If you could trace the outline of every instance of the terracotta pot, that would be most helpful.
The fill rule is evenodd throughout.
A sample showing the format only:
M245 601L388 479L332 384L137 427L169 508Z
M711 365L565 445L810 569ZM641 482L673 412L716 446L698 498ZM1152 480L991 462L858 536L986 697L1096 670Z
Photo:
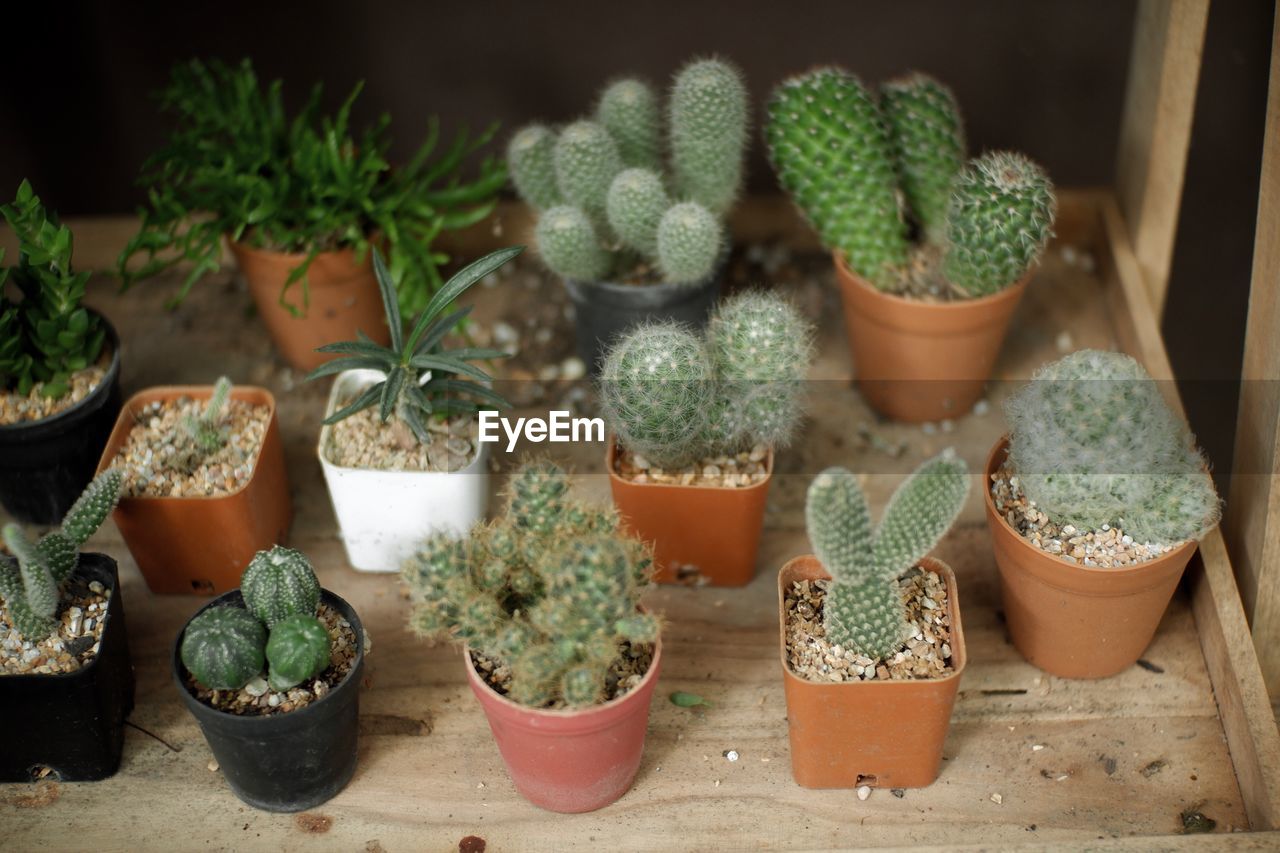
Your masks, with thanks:
M150 589L160 594L219 594L238 588L242 571L256 552L285 541L292 512L274 396L265 389L238 385L231 392L232 399L270 407L270 422L248 484L232 494L213 497L124 497L112 516ZM207 401L212 392L212 386L162 386L145 390L129 398L122 410L98 465L99 472L110 466L123 447L141 409L152 402L184 397Z
M833 257L841 289L846 328L853 355L855 374L860 392L874 409L895 420L907 422L937 421L966 414L982 395L1011 319L1029 280L1029 276L991 296L945 303L930 303L881 292L848 268L839 254Z
M632 483L616 473L617 441L611 437L606 455L606 467L609 474L614 503L628 529L640 539L653 542L655 550L656 581L663 583L686 583L697 577L714 586L741 586L750 582L754 576L768 490L772 480L774 456L771 450L765 461L767 476L762 482L745 488L730 488L654 483Z
M798 784L811 788L853 788L863 786L891 788L924 787L937 779L954 701L967 660L955 575L947 565L930 557L920 560L920 567L943 576L948 594L953 671L943 678L924 680L896 680L832 683L808 681L793 673L787 664L785 591L794 581L830 578L818 559L812 555L795 558L782 567L778 577L781 655L789 729L793 776Z
M1197 543L1190 541L1153 560L1125 568L1086 567L1036 548L1015 530L996 509L990 491L991 477L1004 463L1008 449L1008 436L997 441L986 464L984 486L986 514L1000 577L1005 617L1015 647L1030 663L1054 675L1069 678L1103 678L1125 670L1140 657L1150 643Z
M640 765L649 716L650 704L659 674L662 648L659 638L651 664L639 685L621 697L584 710L539 710L523 707L492 690L477 673L468 650L464 649L464 660L469 682L486 715L490 728L514 785L525 798L541 808L564 813L580 813L599 809L619 799L630 788Z
M304 310L302 281L290 286L286 300L304 313L298 317L279 302L287 277L305 260L306 254L267 251L229 240L229 246L248 285L260 315L280 353L290 365L299 370L310 370L337 356L315 352L319 346L340 341L355 340L359 330L381 345L389 342L389 333L373 268L371 251L357 264L354 249L322 252L314 260L305 274L310 297Z

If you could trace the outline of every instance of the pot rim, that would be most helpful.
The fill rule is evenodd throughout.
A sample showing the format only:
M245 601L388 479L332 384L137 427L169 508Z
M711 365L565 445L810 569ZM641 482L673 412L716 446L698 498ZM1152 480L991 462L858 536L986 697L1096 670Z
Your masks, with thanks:
M232 726L269 725L272 720L286 720L291 724L297 720L304 720L320 706L335 695L358 675L362 668L365 655L364 628L357 612L349 602L327 588L321 587L321 601L329 604L341 613L344 609L350 613L350 617L343 613L356 637L356 656L349 671L340 682L328 690L325 695L299 709L274 715L236 715L213 707L201 701L190 693L184 681L185 666L181 660L181 644L187 628L195 617L211 608L223 605L224 600L233 595L240 595L239 587L221 594L206 602L186 621L171 645L171 677L189 710L195 715L200 708L205 712L216 715L218 719L236 720Z
M130 396L121 408L112 436L125 417L133 415L135 406L141 398L159 395L158 399L165 401L189 395L194 399L205 399L213 393L213 385L160 385L142 389ZM266 438L257 446L251 476L242 486L228 493L216 495L156 496L150 495L122 496L119 503L139 501L207 502L218 501L234 497L246 490L257 476L262 452ZM269 406L268 432L278 421L276 401L273 394L265 387L249 385L233 385L229 399ZM112 443L110 436L94 476L109 468L118 456L123 444L112 453ZM246 401L245 396L266 397L262 402ZM195 397L200 392L208 392L203 398Z
M105 342L111 344L111 359L103 378L86 397L66 409L39 419L22 421L10 424L0 424L0 434L14 434L24 430L42 429L61 426L63 422L92 405L101 405L104 398L110 395L111 389L118 380L121 367L121 345L118 333L105 314L89 306L84 306L87 312L97 317L104 325L107 332Z
M734 494L746 494L768 487L774 474L775 451L773 447L768 448L765 460L766 466L766 477L754 484L742 488L699 484L665 483L636 483L620 476L615 469L619 446L616 434L609 433L605 459L605 465L611 481L629 488L647 489L648 488L675 489Z
M921 557L916 566L942 576L948 592L948 609L952 619L952 670L942 677L919 679L877 679L869 681L823 682L807 679L791 670L787 660L787 648L784 576L789 568L797 568L811 562L830 580L830 576L815 555L810 554L793 557L778 571L780 661L785 679L801 685L827 689L845 689L888 690L903 686L927 685L943 685L960 678L968 665L967 647L964 637L957 579L949 564L930 556Z
M877 288L847 265L843 252L832 250L831 254L837 270L869 297L885 302L908 306L924 311L949 312L978 309L1000 302L1019 299L1036 271L1035 266L1028 270L1020 279L996 292L985 296L953 300L946 302L930 302L883 291Z
M1062 568L1086 576L1131 577L1149 572L1158 568L1162 562L1179 558L1185 551L1194 551L1198 546L1198 540L1190 539L1158 556L1129 566L1116 567L1089 566L1067 560L1061 556L1035 547L1007 521L995 506L991 494L990 477L998 469L997 458L1002 452L1006 454L1009 444L1009 434L1005 433L994 443L983 470L983 485L984 503L988 519L996 519L1001 527L1018 543L1018 547L1028 549L1030 553L1046 556Z

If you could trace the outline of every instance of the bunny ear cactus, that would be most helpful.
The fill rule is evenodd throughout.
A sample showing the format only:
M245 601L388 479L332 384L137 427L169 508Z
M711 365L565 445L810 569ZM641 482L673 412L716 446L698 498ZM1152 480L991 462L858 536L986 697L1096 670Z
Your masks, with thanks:
M747 136L748 108L746 89L741 74L733 65L719 59L706 59L689 63L677 74L671 91L669 109L671 153L675 187L682 197L699 203L717 216L724 216L731 207L740 189Z
M915 73L882 84L880 91L882 108L888 127L905 197L917 220L931 240L939 241L945 236L952 183L964 164L966 148L961 118L954 96L949 88L927 74Z
M278 623L298 615L314 615L320 600L320 584L308 559L299 551L274 545L269 551L259 551L252 559L242 575L240 587L246 609L273 630Z
M1058 524L1071 524L1082 530L1098 529L1105 524L1120 527L1137 541L1170 545L1201 537L1219 522L1221 507L1205 462L1183 420L1168 406L1150 375L1131 357L1113 352L1082 350L1038 369L1028 384L1008 399L1005 410L1010 426L1010 460L1024 494Z
M967 496L969 483L966 464L949 450L922 465L894 492L878 529L873 529L866 499L853 473L836 467L824 471L811 483L806 503L806 527L818 558L832 578L823 607L823 626L830 641L878 661L892 655L909 635L906 608L896 581L932 549L953 523Z
M620 157L626 166L655 170L661 167L660 112L658 96L648 84L638 79L626 78L613 82L602 91L596 112L596 118L616 142Z

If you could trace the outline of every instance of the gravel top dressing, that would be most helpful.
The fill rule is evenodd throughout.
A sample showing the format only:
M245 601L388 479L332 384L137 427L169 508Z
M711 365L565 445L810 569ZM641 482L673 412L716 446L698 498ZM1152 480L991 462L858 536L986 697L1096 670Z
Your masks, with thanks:
M71 673L84 667L96 656L104 629L110 591L97 581L86 581L74 576L68 583L59 605L59 626L51 636L37 642L22 639L12 625L6 612L0 606L0 677L7 675Z
M110 365L110 353L104 352L98 363L71 375L68 392L58 399L48 398L42 395L43 383L35 383L27 395L19 395L12 392L0 391L0 425L10 425L47 418L72 408L90 395L103 381Z
M764 482L768 475L766 460L769 451L762 445L756 445L749 451L744 451L732 456L707 457L694 464L678 470L666 470L652 465L646 458L619 447L616 463L616 473L625 480L638 484L647 483L725 488L744 488Z
M393 418L383 425L375 407L366 409L330 426L324 454L329 463L348 468L402 471L446 472L461 470L473 461L477 449L478 429L474 418L469 416L443 421L432 418L426 424L433 437L429 444L420 444L407 424Z

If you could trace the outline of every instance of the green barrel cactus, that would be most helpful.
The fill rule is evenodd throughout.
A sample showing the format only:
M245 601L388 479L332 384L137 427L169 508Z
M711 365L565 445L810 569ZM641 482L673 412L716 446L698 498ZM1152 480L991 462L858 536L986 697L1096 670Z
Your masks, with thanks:
M1117 526L1139 542L1170 545L1201 537L1218 523L1221 507L1206 463L1184 421L1166 404L1156 383L1137 361L1120 353L1084 349L1040 368L1029 383L1006 400L1005 409L1010 428L1010 460L1025 496L1059 525L1071 524L1082 531Z
M607 276L613 265L613 256L603 247L591 218L579 208L563 205L549 209L540 217L536 226L536 240L544 262L558 274L568 279L587 282L597 281Z
M952 184L965 161L966 147L961 117L954 96L949 88L927 74L915 73L885 83L880 86L881 103L897 163L903 193L916 219L930 240L940 242L945 236Z
M567 126L561 131L556 143L554 158L557 183L567 202L580 208L595 221L604 221L608 189L615 176L624 169L617 145L606 129L596 121L580 120Z
M509 141L507 151L507 160L511 177L520 196L538 210L545 210L564 203L557 181L555 163L556 133L542 124L533 124L520 129Z
M660 176L649 168L629 168L620 173L613 181L609 188L606 205L609 224L622 243L652 260L658 258L658 237L659 227L664 215L673 206Z
M270 550L257 552L242 575L240 588L247 610L273 630L278 623L298 615L314 615L320 602L320 584L309 561L300 551L274 545Z
M595 117L615 141L620 156L625 166L655 170L661 167L660 110L658 95L644 81L632 78L624 78L609 84L600 95Z
M891 498L878 528L873 528L867 501L854 473L835 467L821 472L811 485L806 500L806 527L816 555L832 579L823 605L823 626L828 640L877 661L895 654L909 635L905 604L896 581L932 549L951 526L963 506L969 487L967 467L950 449L923 464L900 485Z
M211 690L238 690L263 671L264 650L268 637L267 628L248 611L236 606L216 606L204 611L191 620L184 631L180 657L187 670L204 687Z
M265 656L268 666L268 683L272 690L284 691L321 674L331 664L331 638L323 622L314 615L299 614L280 621L272 626L265 647Z
M1039 166L1021 154L1006 152L992 152L972 160L956 177L947 223L947 239L944 272L951 283L969 296L978 297L992 294L1018 281L1039 259L1050 237L1056 212L1056 200L1050 179Z
M694 283L706 280L713 273L720 254L723 237L721 223L708 209L696 202L689 201L674 205L662 215L656 237L658 266L664 278L673 283Z
M725 216L735 200L741 184L748 122L748 105L746 89L741 74L733 65L719 59L705 59L689 63L677 74L670 94L669 111L671 157L675 188L684 199L695 201L718 216Z

